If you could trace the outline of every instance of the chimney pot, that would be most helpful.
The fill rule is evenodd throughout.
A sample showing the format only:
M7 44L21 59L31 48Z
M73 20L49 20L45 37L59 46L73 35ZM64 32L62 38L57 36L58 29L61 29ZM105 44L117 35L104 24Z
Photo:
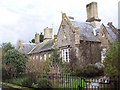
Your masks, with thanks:
M39 36L40 38L39 33L36 33L35 36L35 43L38 44L39 42Z
M112 25L112 22L108 22L107 26L108 25Z

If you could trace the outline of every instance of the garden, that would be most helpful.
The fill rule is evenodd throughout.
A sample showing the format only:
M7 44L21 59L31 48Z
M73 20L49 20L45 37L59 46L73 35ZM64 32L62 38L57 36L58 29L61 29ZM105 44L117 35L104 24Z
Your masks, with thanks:
M10 43L6 44L8 43L3 44L3 54L2 59L3 57L2 72L2 83L12 86L15 86L20 88L24 88L26 87L31 89L38 88L66 88L64 89L71 88L83 88L81 89L90 88L116 88L118 89L120 85L120 77L119 79L120 74L119 59L120 51L118 51L120 44L119 42L116 42L111 44L111 48L106 52L106 57L103 63L104 64L98 63L94 64L90 64L81 66L77 66L77 62L69 63L63 63L61 58L57 49L53 49L53 54L49 59L48 57L45 63L38 61L32 61L28 60L28 57L24 54L19 52L10 45ZM114 61L115 59L116 61L116 62Z

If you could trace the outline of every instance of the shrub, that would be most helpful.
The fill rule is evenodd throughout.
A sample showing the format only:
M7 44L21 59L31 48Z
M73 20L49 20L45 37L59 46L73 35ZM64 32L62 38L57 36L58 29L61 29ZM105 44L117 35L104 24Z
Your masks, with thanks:
M71 73L70 63L64 63L63 68L63 72L66 73Z
M29 80L30 79L27 78L23 79L22 84L22 86L31 86L29 82Z
M51 81L46 78L41 78L37 81L38 87L39 88L52 88L52 84Z
M82 77L94 77L103 75L103 73L104 73L102 68L100 69L95 65L90 64L90 65L83 66L78 68L76 68L76 70L72 72L72 74Z
M95 65L96 65L98 69L103 69L104 67L104 65L100 63L96 63Z
M38 88L38 84L32 83L32 87L37 88Z

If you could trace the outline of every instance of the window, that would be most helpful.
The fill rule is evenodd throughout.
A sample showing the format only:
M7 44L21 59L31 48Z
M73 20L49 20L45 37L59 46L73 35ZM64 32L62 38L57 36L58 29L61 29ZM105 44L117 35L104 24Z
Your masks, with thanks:
M36 56L36 60L38 60L38 56Z
M51 55L52 54L49 54L49 59Z
M69 48L67 49L63 49L62 52L62 60L66 62L69 62L70 58L69 59L70 53L70 49Z
M103 64L103 61L105 58L105 54L107 49L105 48L103 48L101 52L101 59L102 61L101 61Z
M105 37L104 31L102 34L102 37Z
M33 56L33 60L35 60L35 56Z
M65 30L63 30L63 40L66 39L67 39L67 34Z
M44 59L46 62L46 54L44 54Z
M42 56L40 56L40 60L42 60Z

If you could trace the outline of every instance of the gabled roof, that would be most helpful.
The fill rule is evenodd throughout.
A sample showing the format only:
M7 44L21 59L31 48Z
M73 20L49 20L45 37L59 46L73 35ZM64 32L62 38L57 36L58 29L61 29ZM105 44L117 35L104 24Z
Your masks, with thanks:
M35 44L31 43L22 43L22 44L24 51L25 54L29 53L32 48L35 47Z
M43 42L36 45L28 54L41 53L39 52L50 50L52 49L54 44L54 40L52 39L47 42Z
M100 41L95 35L94 37L93 30L94 28L91 23L87 22L83 22L71 21L74 26L78 26L80 29L80 40L93 41L100 42Z
M110 42L114 42L114 41L118 39L116 38L118 38L116 33L115 32L109 25L106 26L103 24L100 26L103 27L103 28L97 28L96 30L98 34L100 29L103 30L103 29L104 28L108 34L108 40L112 41Z
M109 35L108 40L109 40L113 42L116 40L117 40L117 36L113 30L111 30L113 29L108 26L106 26L106 30L108 31Z

